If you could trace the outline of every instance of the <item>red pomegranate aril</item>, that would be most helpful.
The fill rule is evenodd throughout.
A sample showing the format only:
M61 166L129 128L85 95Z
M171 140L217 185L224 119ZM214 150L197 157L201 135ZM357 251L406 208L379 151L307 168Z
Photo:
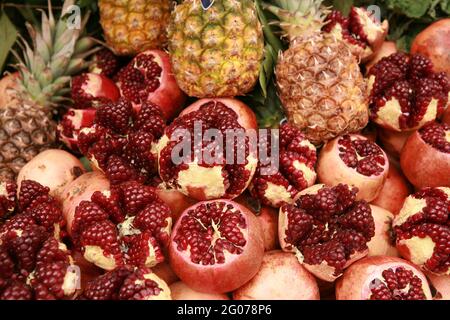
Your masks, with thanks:
M370 60L370 61L365 64L366 74L370 71L371 67L377 63L383 58L395 53L398 51L397 48L396 43L392 41L384 41L379 49L375 53L375 54Z
M418 189L426 187L450 187L450 125L442 124L434 122L413 133L408 139L402 151L400 158L401 167L405 175L412 184Z
M91 65L89 67L89 72L103 75L112 79L113 79L119 68L119 58L115 56L113 52L106 48L103 49L95 53L93 57Z
M343 276L336 282L336 300L431 300L431 292L426 278L424 274L412 264L399 258L383 256L374 256L365 258L356 262L345 271Z
M78 136L81 130L84 128L92 126L94 122L96 112L95 108L80 109L76 109L70 108L66 113L59 122L57 128L57 132L59 140L65 144L67 148L75 152L79 153L78 142Z
M5 219L14 212L16 204L16 196L17 186L14 181L1 181L0 184L0 219Z
M261 227L253 213L238 203L224 199L200 202L186 209L174 226L170 242L169 254L171 267L184 283L194 290L207 293L223 293L233 291L251 279L259 270L264 252L264 242Z
M363 199L369 202L375 199L381 190L388 173L389 165L388 158L382 149L375 143L360 135L352 134L339 137L327 143L322 149L320 153L317 167L318 179L321 183L331 186L341 183L345 183L358 188L357 200Z
M71 95L74 102L74 109L82 109L96 107L102 102L111 101L117 101L120 96L119 90L113 81L103 75L94 73L83 73L83 74L72 77L71 90L72 90Z

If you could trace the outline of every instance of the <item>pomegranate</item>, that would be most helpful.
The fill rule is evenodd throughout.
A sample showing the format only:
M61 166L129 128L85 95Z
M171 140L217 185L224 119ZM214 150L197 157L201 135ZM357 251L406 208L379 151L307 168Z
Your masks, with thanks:
M113 78L116 74L120 66L120 62L118 57L114 55L112 51L106 48L103 48L94 54L92 58L91 63L89 67L89 72L97 74L103 75L109 78Z
M70 108L64 115L57 125L57 129L58 139L65 144L66 147L75 152L79 153L78 142L78 138L80 131L84 128L92 126L94 122L96 112L95 108L80 109L76 109Z
M235 198L245 190L250 182L256 169L257 163L256 153L251 142L251 135L255 136L256 121L255 116L251 109L241 102L233 99L204 99L183 111L167 128L157 147L159 154L159 173L161 178L169 188L178 190L188 196L198 200L203 200L221 198Z
M185 284L180 281L172 284L170 288L173 300L230 300L226 294L220 293L205 293L196 291L190 288Z
M412 264L399 258L383 256L376 256L363 259L355 263L347 269L342 277L336 282L336 300L431 300L431 292L426 278L424 274Z
M80 291L84 290L89 282L95 279L100 276L104 273L103 269L99 268L88 261L84 258L81 252L74 250L73 249L72 254L74 264L79 268L81 276L80 287Z
M384 150L391 156L398 159L399 158L404 145L409 137L415 132L413 131L409 131L397 132L392 130L386 129L380 129L378 132L378 136L381 144Z
M119 90L113 81L103 75L94 73L83 73L83 74L72 77L71 90L71 96L74 103L74 108L77 109L96 107L101 103L107 101L117 101L120 96Z
M117 84L121 92L122 96L132 102L134 107L139 110L141 104L146 102L156 105L160 107L166 120L169 120L176 116L184 104L186 96L178 86L173 74L169 56L166 52L158 50L147 50L139 54L126 66L119 71L117 75Z
M450 187L450 125L442 124L435 122L426 126L412 134L405 144L401 154L400 161L403 172L410 182L418 189L425 187L432 187L445 186Z
M370 71L371 67L381 60L382 58L390 56L390 55L395 53L398 51L397 48L396 43L392 41L384 41L379 49L375 53L375 54L370 60L370 61L365 64L366 72L366 74Z
M76 207L84 200L90 200L93 193L97 191L106 192L110 190L110 184L107 178L102 174L98 172L90 172L82 175L66 186L62 198L64 198L62 205L62 210L67 226L67 230L70 236Z
M350 12L349 17L344 17L341 12L335 10L330 13L326 20L327 24L323 28L324 31L334 34L339 39L345 40L352 50L353 54L363 62L369 61L379 49L383 42L387 34L389 25L386 19L382 23L374 16L364 8L352 7Z
M408 182L396 164L390 161L389 171L385 182L377 198L372 201L371 203L388 211L396 215L400 210L406 197L412 192L411 188Z
M396 236L396 242L399 253L406 259L425 270L437 274L445 274L450 275L450 214L450 188L442 187L436 188L425 188L407 197L401 210L394 220L393 225Z
M251 279L259 271L264 253L264 242L261 227L253 213L243 206L233 201L224 199L199 202L185 210L174 226L170 242L169 252L170 262L173 269L183 282L194 290L207 293L223 293L233 291Z
M319 300L319 290L317 282L312 274L309 273L298 261L294 254L276 250L265 253L261 267L256 275L248 282L243 286L233 292L233 300Z
M40 153L25 165L20 171L17 178L17 184L20 187L22 181L27 180L33 180L41 184L50 188L50 194L58 200L62 202L64 200L63 193L66 186L80 176L85 172L83 165L76 157L66 151L54 149L50 149Z
M257 170L249 187L254 197L260 199L264 205L270 206L278 208L284 203L293 203L297 193L302 190L313 185L316 179L315 164L317 159L315 146L309 142L299 130L286 123L280 126L279 139L279 168L274 169L272 174L266 173L274 163L259 163ZM267 146L268 156L271 157L271 147L272 141L270 131L265 135L259 136L259 142Z
M175 223L184 210L192 205L198 201L188 197L179 191L177 190L165 188L163 184L159 184L155 190L157 195L170 207L172 215L172 221Z
M419 53L429 58L433 64L433 68L435 72L445 72L450 79L450 18L446 19L442 19L433 23L416 36L411 47L411 53Z
M382 59L369 70L369 85L371 89L369 109L371 120L380 126L397 132L415 130L428 123L433 121L442 114L447 105L450 86L445 73L436 73L432 72L433 63L427 58L420 55L410 55L399 52Z
M81 130L78 137L80 151L89 159L93 167L99 169L104 172L113 185L126 181L133 180L147 182L157 171L157 153L155 149L157 140L163 133L165 121L159 108L153 104L147 103L143 104L138 114L127 100L121 99L116 103L112 102L104 104L96 110L95 125Z
M375 143L360 135L352 134L335 138L327 143L322 149L319 156L317 168L318 180L326 185L333 186L343 182L358 188L357 200L363 199L369 202L375 199L379 194L387 176L389 167L389 162L387 157L383 150Z
M285 204L280 208L279 219L279 240L283 251L294 252L304 267L320 279L331 282L338 278L349 265L368 254L367 244L375 234L375 226L370 207L364 200L356 201L357 188L352 188L342 184L332 187L328 187L322 184L318 184L302 191L298 194L295 205Z
M427 276L430 281L431 285L435 292L434 295L434 300L450 300L450 276L448 275L444 275L438 276L431 273L426 273Z
M375 226L375 235L367 244L369 251L368 256L379 256L383 255L388 256L399 256L395 246L395 241L392 230L392 222L394 218L394 214L380 207L374 205L370 205L372 214L374 220Z
M178 277L174 272L167 260L164 261L151 268L154 273L163 280L169 285L170 285L180 280L179 279Z
M445 111L442 118L442 122L448 125L450 125L450 105Z
M16 204L16 198L17 186L14 181L0 181L0 221L10 216L14 212Z
M170 289L166 283L156 275L148 268L134 268L122 266L112 271L106 273L89 282L80 299L83 300L171 300L171 294Z
M106 270L112 270L118 266L127 265L142 267L151 267L164 260L162 249L169 241L172 220L170 214L170 208L156 195L154 188L142 185L136 182L125 182L120 185L111 187L110 191L93 193L90 201L82 201L76 208L72 223L70 232L76 247L80 248L85 259Z

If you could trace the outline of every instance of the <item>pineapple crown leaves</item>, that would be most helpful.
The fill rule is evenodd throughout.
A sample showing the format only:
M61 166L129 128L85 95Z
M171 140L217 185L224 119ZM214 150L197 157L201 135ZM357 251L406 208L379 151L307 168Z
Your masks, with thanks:
M69 100L65 96L69 91L71 76L88 67L88 63L84 59L97 50L95 40L83 34L84 29L89 18L89 12L81 18L79 29L69 25L67 15L76 0L65 0L60 17L56 22L53 14L50 1L48 1L48 14L41 10L41 25L37 26L26 23L27 30L32 43L30 43L20 36L18 44L24 54L20 55L15 51L11 50L19 62L16 66L20 74L20 90L22 94L44 108L49 108Z

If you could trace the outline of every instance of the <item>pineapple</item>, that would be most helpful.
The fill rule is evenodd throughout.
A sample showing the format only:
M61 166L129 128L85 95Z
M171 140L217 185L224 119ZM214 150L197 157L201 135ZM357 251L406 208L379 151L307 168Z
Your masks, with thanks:
M303 131L309 140L316 144L320 144L339 135L358 131L367 125L368 119L368 90L367 85L360 71L357 60L346 43L331 34L321 32L328 10L321 6L321 0L274 0L277 5L267 5L266 9L276 15L280 20L279 24L289 42L289 48L280 55L276 68L276 74L278 93L289 122Z
M26 24L33 42L31 47L24 39L21 45L23 52L23 56L13 52L18 60L18 76L14 77L14 84L8 87L7 94L11 96L0 109L0 181L4 179L14 179L20 169L38 153L55 145L56 137L56 124L53 120L53 111L60 105L68 101L65 95L70 92L70 75L77 73L87 67L88 63L84 61L85 57L95 50L95 43L92 39L81 35L88 18L87 14L82 21L79 29L73 28L64 15L56 22L54 18L49 0L49 13L42 12L42 18L40 27ZM62 13L66 13L70 6L74 4L75 0L65 0Z
M171 0L99 0L98 4L100 11L100 22L102 26L107 43L112 50L118 55L134 55L148 49L152 49L163 48L167 42L167 27L170 15L170 6Z
M178 84L189 96L200 97L229 97L243 95L253 88L258 78L263 56L264 44L262 28L257 16L254 0L215 0L210 8L204 10L200 0L186 0L174 8L168 30L169 45L174 73Z

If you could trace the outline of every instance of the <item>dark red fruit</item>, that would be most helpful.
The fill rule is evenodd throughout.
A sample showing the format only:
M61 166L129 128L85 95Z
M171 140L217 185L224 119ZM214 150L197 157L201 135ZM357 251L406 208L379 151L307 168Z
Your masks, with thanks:
M96 109L92 108L86 109L69 109L63 117L58 124L57 131L59 140L65 144L67 148L75 152L79 152L78 143L78 138L80 131L84 128L92 126L94 122L95 117Z
M74 102L74 109L82 109L96 107L103 102L112 101L116 101L120 96L119 90L113 81L103 75L92 73L85 73L72 77L71 91L72 89L71 95Z
M17 186L14 181L4 181L0 183L0 220L7 217L14 212L16 205L16 194Z
M94 54L91 65L90 64L89 71L98 74L103 75L111 79L113 78L119 69L119 62L118 57L115 56L112 51L105 48Z

